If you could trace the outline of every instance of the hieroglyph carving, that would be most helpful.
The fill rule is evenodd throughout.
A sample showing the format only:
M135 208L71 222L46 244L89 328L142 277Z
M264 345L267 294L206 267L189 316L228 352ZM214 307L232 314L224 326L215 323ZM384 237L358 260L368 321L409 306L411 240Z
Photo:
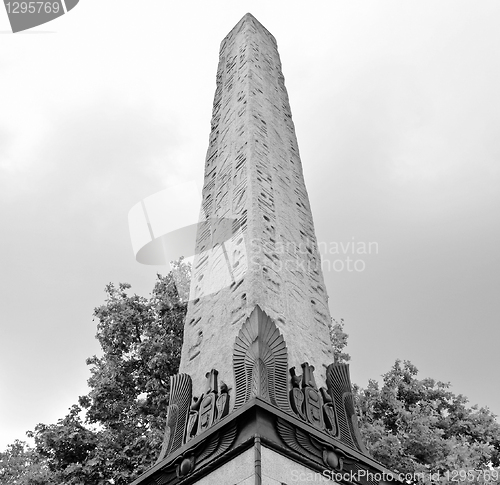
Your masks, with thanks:
M292 388L290 392L290 400L292 409L298 417L319 429L333 436L337 436L337 425L332 400L325 387L318 390L314 376L314 367L305 362L301 366L303 370L303 375L297 375L293 366L290 370Z
M186 374L179 374L171 377L170 384L170 398L167 417L167 423L161 451L157 462L161 461L195 436L201 434L229 413L229 390L226 384L222 381L218 385L218 371L213 369L206 374L207 384L205 393L201 396L192 398L192 384L190 376Z
M223 381L218 386L218 371L213 369L206 374L207 382L206 392L199 398L195 398L190 408L189 418L186 426L185 443L195 436L199 435L228 414L229 410L229 390L227 386Z

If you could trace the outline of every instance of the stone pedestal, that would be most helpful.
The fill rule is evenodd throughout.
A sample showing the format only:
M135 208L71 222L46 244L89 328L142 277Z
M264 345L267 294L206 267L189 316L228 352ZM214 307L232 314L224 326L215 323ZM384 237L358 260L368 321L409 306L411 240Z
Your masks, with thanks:
M198 481L192 483L203 485L254 485L258 483L264 485L318 484L327 485L337 483L326 474L310 469L299 463L295 462L265 446L260 446L260 457L257 450L257 445L247 450L219 468ZM259 459L260 459L260 483L258 473Z
M192 399L192 382L187 374L172 376L169 409L164 443L157 464L131 485L224 484L275 484L310 483L318 480L322 483L358 483L362 485L376 485L391 473L371 458L366 451L359 434L347 364L329 364L324 378L328 387L317 387L314 367L305 362L301 365L302 373L298 374L294 368L289 368L285 341L271 318L257 306L244 324L235 340L231 361L234 374L235 388L229 388L220 382L217 370L213 369L206 375L205 393L197 399Z

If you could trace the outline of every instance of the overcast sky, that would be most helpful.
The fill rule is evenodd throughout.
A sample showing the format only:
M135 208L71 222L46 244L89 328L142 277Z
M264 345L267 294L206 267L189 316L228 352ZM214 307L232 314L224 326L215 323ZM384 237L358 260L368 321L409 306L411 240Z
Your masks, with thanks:
M141 2L126 0L82 0L69 14L25 33L11 34L6 12L0 10L0 323L0 450L40 422L53 423L87 390L88 369L84 360L99 351L93 309L103 303L106 283L129 282L137 294L149 295L157 272L167 268L141 265L134 260L126 215L137 202L170 185L191 180L202 183L220 42L248 10L277 38L319 242L331 247L354 242L376 242L378 250L364 255L324 254L332 268L324 267L332 317L346 320L353 382L362 385L388 371L396 358L410 360L420 371L420 376L451 382L453 391L500 414L499 366L500 316L500 190L500 2L370 0L309 2L279 1ZM338 271L347 257L363 260L364 271Z

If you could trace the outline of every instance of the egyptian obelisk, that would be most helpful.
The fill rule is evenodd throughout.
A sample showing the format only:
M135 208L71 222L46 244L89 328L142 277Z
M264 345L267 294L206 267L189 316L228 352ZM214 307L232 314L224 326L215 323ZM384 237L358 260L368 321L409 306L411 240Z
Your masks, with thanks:
M198 233L189 307L186 319L180 372L192 375L194 389L204 389L200 380L214 366L221 376L232 375L231 363L227 358L243 322L257 305L273 319L287 342L289 361L298 367L305 359L323 373L324 365L333 361L329 332L330 316L309 202L304 180L296 135L275 38L250 14L246 14L222 42L203 187L203 214L208 220L233 219L238 229L222 245L214 245L213 239L217 232L217 222L206 228L202 225Z
M330 316L310 207L304 180L295 131L275 38L250 14L246 14L221 43L200 217L179 374L170 377L170 394L165 435L157 463L132 484L139 485L215 484L220 485L291 485L295 483L357 483L363 485L379 485L389 472L369 456L359 433L347 364L335 363L329 336Z

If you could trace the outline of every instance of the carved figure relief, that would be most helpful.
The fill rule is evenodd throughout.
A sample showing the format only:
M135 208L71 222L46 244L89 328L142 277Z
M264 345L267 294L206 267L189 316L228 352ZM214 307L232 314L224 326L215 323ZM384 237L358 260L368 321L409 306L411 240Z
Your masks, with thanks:
M333 400L326 389L323 386L320 390L323 400L323 415L325 427L327 432L333 436L337 436L338 430L334 407L333 404Z
M161 451L157 462L159 462L196 436L201 434L229 413L229 387L222 381L218 385L218 371L213 369L206 374L207 386L204 394L199 397L192 398L192 384L190 376L186 374L179 374L171 377L170 403L168 408L167 423ZM188 465L187 460L181 468L185 469Z
M199 435L213 424L215 418L217 394L218 389L217 378L218 372L212 368L211 372L206 374L207 381L207 387L206 392L201 402L198 413L198 422L197 435Z
M294 366L290 370L292 388L290 392L290 401L292 409L298 417L319 429L326 432L332 436L336 437L338 429L333 401L326 388L321 387L318 391L314 375L314 367L305 362L301 366L303 370L303 375L297 375Z
M306 416L304 410L304 395L300 387L301 379L301 375L297 376L295 372L295 366L290 369L292 388L290 391L290 402L292 409L302 420L306 421Z
M184 444L194 437L202 433L228 414L229 410L229 387L222 381L218 385L218 371L213 369L206 375L207 381L207 385L205 393L198 398L194 398L190 408L190 412L186 428Z
M309 423L321 430L324 428L323 413L322 409L323 405L322 398L317 388L314 376L314 366L309 365L307 362L301 365L303 370L302 385L304 396L304 404L306 416Z
M216 421L218 421L224 417L229 413L229 390L227 385L221 380L220 389L220 393L217 399L216 404Z
M195 436L197 431L199 410L203 396L203 395L199 398L193 398L193 402L190 407L190 410L186 428L186 431L184 439L184 443L185 443Z

